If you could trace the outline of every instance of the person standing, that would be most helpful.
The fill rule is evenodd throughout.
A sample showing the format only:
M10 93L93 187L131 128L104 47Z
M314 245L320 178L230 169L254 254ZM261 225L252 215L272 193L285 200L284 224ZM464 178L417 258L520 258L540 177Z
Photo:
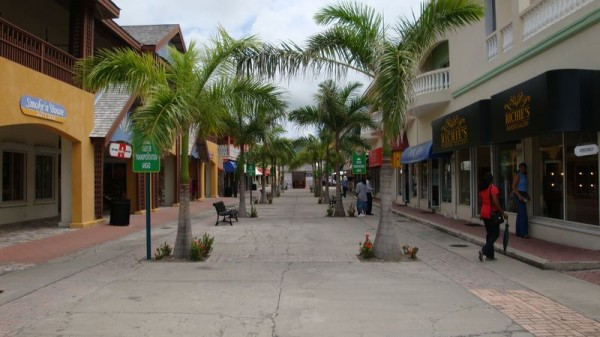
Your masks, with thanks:
M345 199L347 194L348 188L348 181L346 177L343 177L342 184L342 195Z
M528 185L527 166L525 163L520 163L518 171L514 174L512 188L514 202L517 209L516 222L516 236L524 238L529 238L528 231L528 217L526 204L529 199L529 196L527 190Z
M483 261L483 257L485 254L487 260L495 260L494 244L500 234L500 223L494 223L491 219L492 212L500 212L504 219L509 219L507 215L502 209L499 200L500 190L492 183L493 179L492 173L487 172L483 177L479 190L479 199L481 203L480 216L484 223L486 231L486 242L478 253L480 261Z
M357 196L357 207L358 217L364 217L366 212L367 198L367 189L365 177L360 180L355 187L355 192Z
M366 182L367 195L366 214L369 215L373 215L372 212L372 191L373 191L369 178L371 177L367 177Z

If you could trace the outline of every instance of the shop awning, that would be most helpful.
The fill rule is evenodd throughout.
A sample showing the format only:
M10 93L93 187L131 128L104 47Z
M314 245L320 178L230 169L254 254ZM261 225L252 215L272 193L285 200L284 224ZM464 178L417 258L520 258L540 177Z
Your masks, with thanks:
M593 131L598 129L599 121L597 112L599 101L597 91L600 71L571 69L563 69L549 71L492 96L491 101L491 120L492 136L495 142L502 142L518 140L527 137L540 135L544 133L558 132Z
M223 167L225 172L227 173L231 173L235 172L236 166L236 162L232 161L226 161L228 162L224 162Z
M408 164L423 161L433 157L432 150L432 140L427 142L423 143L413 146L406 148L403 152L401 158L401 163Z
M491 138L490 111L491 105L490 100L481 100L433 121L432 124L433 146L432 151L434 154L459 150L465 148L474 147L491 144Z

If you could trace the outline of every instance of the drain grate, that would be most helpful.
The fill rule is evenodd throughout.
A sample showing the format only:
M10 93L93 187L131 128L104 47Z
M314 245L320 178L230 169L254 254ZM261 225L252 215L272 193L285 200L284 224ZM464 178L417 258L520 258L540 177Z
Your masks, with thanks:
M462 248L469 247L468 245L464 244L451 244L450 247Z
M482 226L480 224L476 223L467 223L463 225L469 226L472 227Z

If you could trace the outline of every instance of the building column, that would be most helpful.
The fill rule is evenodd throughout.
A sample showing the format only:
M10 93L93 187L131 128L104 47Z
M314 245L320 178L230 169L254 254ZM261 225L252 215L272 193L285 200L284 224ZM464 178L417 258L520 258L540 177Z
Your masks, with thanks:
M90 141L88 143L71 143L72 148L71 152L72 156L70 165L71 169L70 175L71 179L72 216L70 228L82 228L89 227L102 222L103 219L94 220L94 171L93 167L94 159L94 148ZM63 200L63 206L66 204Z
M216 164L211 162L210 164L209 162L210 167L211 177L211 194L213 198L217 198L219 197L218 192L218 171L217 166Z
M72 160L71 154L72 150L72 143L67 139L61 136L61 163L60 161L61 169L61 175L60 179L61 183L60 189L61 207L60 211L61 215L61 219L59 223L59 227L69 227L72 221L72 185L71 174L72 168L71 164Z

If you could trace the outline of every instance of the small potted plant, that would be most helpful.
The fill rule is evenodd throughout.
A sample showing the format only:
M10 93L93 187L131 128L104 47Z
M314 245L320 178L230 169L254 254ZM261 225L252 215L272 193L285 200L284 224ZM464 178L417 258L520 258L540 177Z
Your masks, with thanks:
M335 208L330 206L330 207L327 208L327 215L328 217L332 217L335 211Z
M415 259L417 258L418 247L408 245L404 245L402 248L402 250L405 255L409 255L410 258L414 260Z
M356 212L356 208L355 208L353 203L351 203L347 210L347 213L349 217L354 217Z

